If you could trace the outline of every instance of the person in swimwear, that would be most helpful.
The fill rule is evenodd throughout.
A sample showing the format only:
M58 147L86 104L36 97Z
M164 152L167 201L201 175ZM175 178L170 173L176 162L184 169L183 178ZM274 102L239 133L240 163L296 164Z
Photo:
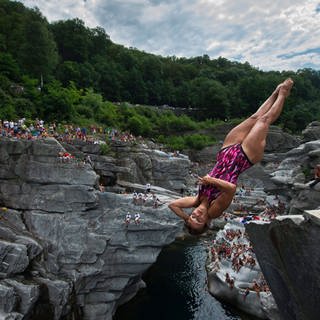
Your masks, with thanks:
M278 86L268 99L264 102L256 112L229 132L224 141L222 148L217 155L217 161L214 167L210 173L203 177L199 177L200 188L197 196L184 197L173 201L169 204L169 208L178 216L184 220L191 234L192 233L201 233L205 231L208 221L218 217L229 207L236 191L236 185L238 177L241 173L260 161L263 157L266 143L266 139L270 125L276 121L280 115L282 111L286 97L288 96L293 85L292 79L288 78ZM190 216L182 209L195 207Z

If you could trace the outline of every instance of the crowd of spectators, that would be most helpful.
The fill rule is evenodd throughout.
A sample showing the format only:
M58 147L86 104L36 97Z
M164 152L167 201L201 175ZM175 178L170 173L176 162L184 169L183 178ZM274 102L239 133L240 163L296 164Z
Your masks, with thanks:
M233 270L239 272L242 266L252 267L256 266L256 262L252 248L252 246L246 242L241 240L245 237L247 240L247 235L239 229L228 229L224 231L224 236L223 240L218 242L216 240L211 248L211 254L212 260L219 260L226 259L231 261Z
M100 126L91 125L90 127L82 127L69 124L62 124L54 122L47 124L41 119L36 119L31 121L24 118L16 120L0 120L0 129L2 137L9 137L33 140L39 138L44 138L50 136L55 138L60 141L70 143L76 140L80 140L89 143L97 144L100 140L107 141L120 141L130 143L138 141L143 143L143 137L136 137L127 131L123 132L117 129L108 127L104 128Z
M214 240L210 249L210 254L213 265L213 271L218 272L221 267L221 263L225 262L229 262L235 274L239 273L242 268L246 268L253 269L257 264L254 252L251 244L245 231L239 228L230 228L222 230L222 237L219 237L218 240ZM259 295L263 291L268 292L270 290L261 272L258 280L254 279L251 285L244 292L244 300L250 291L254 291ZM225 281L232 290L235 284L235 279L226 271L225 277Z
M145 193L139 192L139 193L135 191L133 192L132 197L132 201L134 205L143 206L151 206L156 209L157 208L164 204L155 193L150 191L148 192L143 192Z
M11 120L10 121L6 120L0 120L0 128L2 137L11 137L32 140L30 139L35 139L39 137L47 137L48 133L43 120L37 119L35 121L27 123L25 118L22 118L15 121Z

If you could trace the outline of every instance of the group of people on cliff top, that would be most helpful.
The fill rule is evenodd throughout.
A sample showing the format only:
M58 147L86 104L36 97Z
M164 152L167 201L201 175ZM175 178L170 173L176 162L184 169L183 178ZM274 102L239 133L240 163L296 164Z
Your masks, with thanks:
M98 143L99 138L103 137L103 140L118 141L129 143L137 141L143 142L143 137L136 137L127 131L123 132L117 129L107 127L103 129L101 126L90 126L89 128L72 125L62 124L57 124L53 122L46 125L44 120L40 119L36 119L32 121L22 118L17 120L0 120L0 131L2 137L11 137L21 139L34 140L40 138L45 138L49 136L53 137L60 141L71 143L75 140L81 140L90 143Z
M138 192L134 191L132 195L132 200L133 204L140 206L152 206L153 208L157 208L164 204L155 193L156 192L144 192L146 193Z

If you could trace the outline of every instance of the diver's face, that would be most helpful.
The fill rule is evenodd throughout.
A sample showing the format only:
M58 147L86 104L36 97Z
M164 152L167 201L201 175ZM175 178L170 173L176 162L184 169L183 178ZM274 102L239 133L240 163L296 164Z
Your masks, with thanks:
M200 207L195 208L189 217L188 221L187 222L188 226L195 230L199 230L203 229L208 220L207 213L208 213L206 208L202 207L198 206Z

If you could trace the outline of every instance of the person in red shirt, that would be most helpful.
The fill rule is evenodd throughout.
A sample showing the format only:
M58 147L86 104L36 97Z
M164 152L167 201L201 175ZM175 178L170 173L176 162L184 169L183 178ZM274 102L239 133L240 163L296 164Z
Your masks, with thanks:
M314 170L314 178L315 178L313 182L311 183L310 183L309 187L312 188L317 184L320 182L320 164L316 165L316 166Z

